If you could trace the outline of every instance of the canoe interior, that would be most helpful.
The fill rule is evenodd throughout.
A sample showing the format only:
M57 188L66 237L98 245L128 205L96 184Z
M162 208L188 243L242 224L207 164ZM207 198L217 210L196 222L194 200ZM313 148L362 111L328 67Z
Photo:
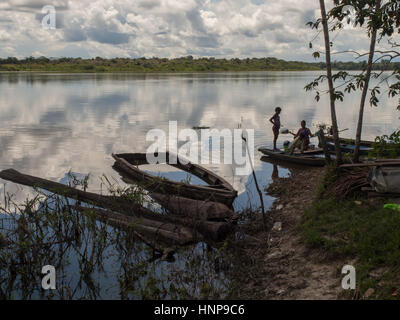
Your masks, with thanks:
M259 151L266 155L270 156L272 158L278 159L283 161L312 166L325 166L326 163L324 158L320 157L317 157L306 153L300 154L302 153L298 153L291 155L282 151L280 151L276 152L270 149L264 148L260 148Z
M173 181L184 182L193 185L200 185L205 186L210 185L206 181L190 173L169 165L167 164L158 164L154 166L147 164L139 165L139 169L153 176L158 177L162 179L167 179Z
M165 155L166 162L161 162L161 164L167 164L174 167L192 174L197 177L206 182L209 187L216 188L225 189L231 191L235 191L233 187L226 180L207 169L201 166L195 164L183 162L181 157L177 157L176 163L170 163L170 153L164 153ZM149 164L147 160L147 155L144 153L126 153L122 154L116 154L115 156L119 158L124 159L132 165L137 166L147 164ZM163 154L157 153L154 156L158 157Z
M166 163L172 166L188 172L208 183L208 185L197 185L174 181L152 175L140 169L138 165L148 164L147 158L146 154L113 154L113 157L116 161L113 168L119 172L122 176L127 178L136 182L141 182L143 187L150 192L155 192L163 194L171 194L198 200L205 200L219 202L231 206L237 195L237 191L225 180L212 172L198 165L187 162L183 162L181 157L179 161L174 161L175 158L170 159L170 154L166 153L166 162L162 161L159 163Z
M266 155L263 155L260 159L260 161L264 162L290 170L291 169L297 168L298 169L304 169L304 164L277 158Z
M296 150L293 154L294 155L316 155L323 154L324 151L323 148L317 148L313 149L307 150L302 153L300 151ZM268 151L274 152L273 150L266 147L261 147L260 146L259 151L262 149L265 150L270 150ZM277 152L284 153L285 153L284 149Z

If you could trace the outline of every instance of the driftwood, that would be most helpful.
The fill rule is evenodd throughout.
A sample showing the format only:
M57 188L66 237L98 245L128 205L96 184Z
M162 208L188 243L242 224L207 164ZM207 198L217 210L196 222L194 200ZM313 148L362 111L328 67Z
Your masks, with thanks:
M220 221L233 222L237 221L239 216L232 210L225 205L221 203L191 199L183 197L165 195L157 193L150 193L150 196L156 201L163 207L175 215L194 218L199 220Z
M209 185L194 185L186 183L173 181L164 178L156 177L139 169L136 165L146 163L146 154L114 154L112 155L116 162L113 167L122 175L134 180L142 183L143 188L151 192L181 196L198 200L204 200L218 202L231 206L237 195L237 191L226 181L222 178L217 176L210 171L198 165L190 163L186 164L180 163L178 157L178 163L170 165L191 173L209 183ZM167 162L169 158L169 153L167 153Z
M56 194L79 201L85 202L91 204L117 212L150 217L154 215L151 211L139 205L131 200L115 196L106 196L84 191L64 185L64 184L59 183L33 176L23 174L13 169L9 169L0 172L0 178L20 184L36 188L41 188Z
M381 166L379 167L388 166L400 166L400 160L396 160L394 159L392 160L382 160L371 162L358 163L350 164L344 164L340 166L341 169L346 168L365 167Z
M217 241L224 239L233 229L232 223L207 221L197 220L191 217L182 217L178 216L157 214L127 198L114 196L106 196L80 190L58 183L37 177L26 175L12 169L8 169L0 172L0 178L20 184L32 187L36 187L44 189L56 194L107 209L113 212L122 213L129 216L141 217L141 222L145 221L148 225L141 224L149 234L157 235L160 224L171 224L184 226L191 230L192 234L190 238L194 241L198 240L197 232L201 233L205 238ZM171 235L171 243L177 239ZM118 215L116 220L120 219L122 215ZM171 229L170 232L177 229ZM167 236L167 232L163 235Z
M143 235L148 235L162 242L174 245L186 245L201 240L201 235L196 235L195 239L191 230L185 227L177 226L173 224L159 222L155 222L151 220L128 216L102 209L90 207L85 207L78 205L76 205L71 208L90 216L94 215L96 219L100 220L108 224L116 227L125 229L133 233L134 236L149 246L155 251L160 253L164 257L170 257L174 252L174 250L170 248L163 248L153 241L148 239Z
M350 194L356 191L360 191L364 187L370 186L367 180L368 172L368 168L364 167L350 167L348 168L343 168L338 172L338 176L335 182L329 186L325 193L328 196L340 198L344 198Z

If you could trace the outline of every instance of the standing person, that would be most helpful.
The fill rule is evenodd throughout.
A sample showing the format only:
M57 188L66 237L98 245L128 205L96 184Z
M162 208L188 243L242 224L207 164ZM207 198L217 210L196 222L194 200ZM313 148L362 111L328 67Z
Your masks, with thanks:
M302 154L305 150L309 149L308 148L310 143L310 137L314 137L309 128L306 127L306 121L304 120L302 121L301 122L301 127L298 131L294 136L294 140L290 147L289 148L290 154L293 154L296 147L300 148Z
M280 114L282 110L279 106L275 109L275 113L269 120L273 125L272 129L273 131L274 136L273 145L274 143L273 151L278 151L276 144L279 136L279 131L281 126L280 119Z

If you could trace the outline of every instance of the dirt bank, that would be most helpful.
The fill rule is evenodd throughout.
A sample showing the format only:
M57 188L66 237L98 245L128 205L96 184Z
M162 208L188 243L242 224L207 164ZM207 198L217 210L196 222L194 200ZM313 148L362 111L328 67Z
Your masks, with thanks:
M264 241L259 243L258 248L249 248L242 251L249 266L249 278L242 287L240 296L244 298L267 299L337 299L343 291L341 287L341 276L340 271L345 261L333 261L316 250L309 250L301 240L300 231L297 225L307 207L311 206L324 171L320 168L305 168L301 169L291 169L291 176L287 178L276 178L266 191L277 198L268 214L268 226L275 226L266 239L262 232L253 235L259 238L264 237ZM280 222L282 226L280 230L279 226Z

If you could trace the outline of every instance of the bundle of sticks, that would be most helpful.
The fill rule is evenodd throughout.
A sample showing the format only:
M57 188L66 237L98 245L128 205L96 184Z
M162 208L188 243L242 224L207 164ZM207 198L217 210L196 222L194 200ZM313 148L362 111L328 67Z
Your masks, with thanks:
M341 168L338 174L339 175L336 181L328 187L325 193L327 196L339 198L344 198L350 194L356 191L361 190L361 188L370 186L367 180L369 169L366 167L354 167L352 168Z

